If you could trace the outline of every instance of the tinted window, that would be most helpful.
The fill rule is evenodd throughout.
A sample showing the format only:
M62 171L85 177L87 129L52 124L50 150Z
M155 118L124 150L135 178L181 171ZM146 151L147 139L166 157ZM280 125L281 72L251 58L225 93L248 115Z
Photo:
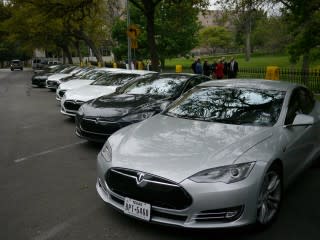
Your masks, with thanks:
M285 93L281 91L245 88L211 87L196 87L184 96L171 107L167 110L166 114L171 116L205 121L229 123L232 124L242 124L268 126L274 125L278 120L281 110Z
M181 90L184 84L187 80L189 76L181 75L160 75L154 74L156 75L149 76L138 80L128 86L125 87L122 91L123 93L138 94L156 95L168 97L172 96L176 96Z
M186 87L184 91L184 92L187 91L197 85L204 82L211 80L210 78L202 77L195 77L193 78L188 82Z
M290 99L287 113L285 123L286 125L291 124L292 124L296 115L300 113L301 114L309 114L312 110L314 106L314 102L313 95L311 92L304 88L298 88L293 91L293 92Z
M110 75L105 74L97 79L95 82L91 83L91 85L96 85L113 86L118 86L122 85L126 83L135 77L139 75L135 74L128 74L122 73L124 74L108 74Z

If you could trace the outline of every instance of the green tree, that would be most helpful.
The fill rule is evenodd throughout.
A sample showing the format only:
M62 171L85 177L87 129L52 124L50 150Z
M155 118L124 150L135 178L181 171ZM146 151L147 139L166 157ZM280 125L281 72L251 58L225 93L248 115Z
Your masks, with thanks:
M156 40L155 17L156 11L159 6L161 2L164 2L164 0L128 0L138 9L139 9L146 19L147 44L151 59L151 63L156 69L159 65L159 51L158 46ZM167 0L165 4L170 4L178 6L183 6L183 4L188 7L192 8L196 8L200 9L208 6L209 0Z
M199 11L197 8L193 8L186 4L184 1L173 3L162 1L155 10L154 28L155 34L154 38L157 49L156 53L158 58L161 62L161 66L165 67L165 59L177 56L178 55L184 55L197 45L198 41L198 31L200 27L197 16ZM138 47L133 54L135 59L143 59L150 58L150 48L148 39L149 35L147 29L147 19L142 15L140 10L134 7L130 8L131 21L141 29L141 33L138 39ZM126 20L119 19L117 23L113 25L112 36L117 44L113 51L115 54L117 59L126 59L127 49Z
M267 6L268 1L258 0L217 0L216 3L220 5L225 11L229 12L229 14L233 16L235 24L237 28L237 41L242 40L245 47L245 56L247 61L249 61L251 56L252 48L252 44L251 40L252 36L252 32L256 25L255 21L259 18L256 17L262 12L266 11L268 8L268 4Z
M305 73L305 83L308 84L308 71L310 63L310 55L314 49L317 49L320 45L320 2L317 0L311 0L307 1L299 0L280 0L279 2L283 4L283 11L287 19L291 32L293 36L293 40L289 46L289 52L291 56L292 61L295 62L302 56L303 59L302 64L302 68Z
M232 39L231 32L226 29L226 28L219 26L215 26L211 27L208 27L201 29L199 33L200 43L201 46L209 48L212 50L212 54L215 54L217 48L227 48L231 46Z

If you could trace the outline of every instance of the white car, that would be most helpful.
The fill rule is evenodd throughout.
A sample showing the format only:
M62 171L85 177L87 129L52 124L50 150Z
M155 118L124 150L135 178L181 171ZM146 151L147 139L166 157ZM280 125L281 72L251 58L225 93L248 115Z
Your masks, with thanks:
M59 102L67 90L75 89L80 87L89 85L90 84L104 75L107 74L120 71L122 71L125 69L115 68L97 68L99 69L94 69L88 72L82 76L78 78L65 82L62 82L58 87L56 91L56 100Z
M67 78L73 76L82 70L82 68L75 66L70 66L59 73L49 76L47 80L46 81L46 88L51 89L49 90L55 91L60 84L62 80L62 79Z
M137 77L143 75L147 75L155 72L140 70L122 70L124 71L113 72L115 73L105 75L97 80L88 85L78 88L71 90L66 91L64 95L61 100L61 113L70 116L74 117L79 108L83 103L101 96L110 94L115 92L117 88L122 86Z

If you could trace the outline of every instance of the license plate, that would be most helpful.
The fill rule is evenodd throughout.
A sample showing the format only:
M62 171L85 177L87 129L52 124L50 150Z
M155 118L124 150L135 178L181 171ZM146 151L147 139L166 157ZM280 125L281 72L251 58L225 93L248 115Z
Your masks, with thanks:
M143 202L128 198L125 198L124 205L124 213L131 215L144 220L149 221L150 219L150 215L151 205Z

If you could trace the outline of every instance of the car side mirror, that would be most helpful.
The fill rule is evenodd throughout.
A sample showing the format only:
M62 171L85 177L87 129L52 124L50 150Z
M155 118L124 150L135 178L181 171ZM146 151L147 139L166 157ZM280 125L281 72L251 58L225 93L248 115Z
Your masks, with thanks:
M119 93L121 89L121 86L118 86L117 88L116 86L115 93Z
M312 125L314 122L314 117L309 115L303 114L297 114L294 119L293 124L292 122L292 126L303 126Z

